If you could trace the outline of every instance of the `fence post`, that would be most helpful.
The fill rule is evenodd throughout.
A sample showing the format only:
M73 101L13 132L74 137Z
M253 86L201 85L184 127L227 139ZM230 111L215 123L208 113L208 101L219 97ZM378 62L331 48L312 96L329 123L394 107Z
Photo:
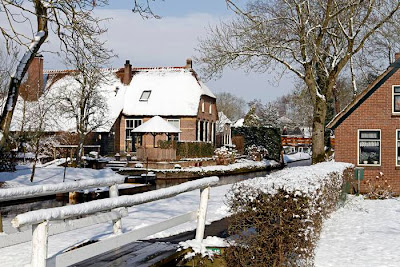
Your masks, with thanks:
M0 212L0 233L4 232L3 231L3 226L2 219L2 215Z
M201 242L203 242L202 241L204 237L205 225L207 209L208 201L209 197L210 187L208 187L200 190L200 203L199 207L197 224L196 233L196 238L195 236L196 241Z
M46 262L48 249L48 222L46 221L39 224L32 225L32 246L31 263L31 267L44 267L46 266Z
M116 234L121 234L122 232L122 221L120 217L119 219L111 221L113 222L113 233ZM111 186L110 187L109 192L109 196L110 198L117 197L119 196L118 185L116 184ZM117 208L116 210L118 210Z

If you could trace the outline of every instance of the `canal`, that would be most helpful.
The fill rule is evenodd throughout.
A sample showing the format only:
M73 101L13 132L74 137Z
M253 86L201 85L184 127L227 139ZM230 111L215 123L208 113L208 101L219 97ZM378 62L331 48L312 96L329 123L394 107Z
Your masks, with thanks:
M0 211L3 220L4 232L9 233L13 233L17 231L13 228L12 229L10 222L16 215L34 210L50 208L70 205L69 203L68 196L64 195L64 196L55 197L55 196L42 197L39 199L23 200L23 203L0 203ZM232 184L241 181L257 177L267 176L272 171L258 171L249 173L242 174L228 175L220 176L220 180L219 185ZM164 179L162 180L157 180L155 185L148 186L142 190L144 191L149 191L179 184L187 181L190 179ZM286 168L311 165L311 160L303 160L300 161L289 163ZM272 170L273 172L277 170Z

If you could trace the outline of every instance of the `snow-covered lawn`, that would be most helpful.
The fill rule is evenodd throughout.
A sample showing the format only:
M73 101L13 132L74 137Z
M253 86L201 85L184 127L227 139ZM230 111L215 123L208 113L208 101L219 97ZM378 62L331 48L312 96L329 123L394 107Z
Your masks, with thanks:
M388 267L393 266L400 266L400 198L385 200L366 200L361 197L349 196L349 199L343 208L341 208L332 214L330 218L324 222L320 240L317 245L315 262L318 267L340 266L344 267L351 266L369 267L382 266Z

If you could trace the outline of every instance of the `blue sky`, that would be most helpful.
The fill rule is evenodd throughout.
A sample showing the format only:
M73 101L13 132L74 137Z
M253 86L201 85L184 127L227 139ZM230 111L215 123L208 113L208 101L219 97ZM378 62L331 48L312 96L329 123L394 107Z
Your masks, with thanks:
M226 4L224 0L167 0L163 1L157 0L155 1L151 1L151 6L156 13L161 16L183 16L190 13L206 13L214 15L227 15L228 13ZM107 8L114 9L131 9L133 1L121 0L110 0Z

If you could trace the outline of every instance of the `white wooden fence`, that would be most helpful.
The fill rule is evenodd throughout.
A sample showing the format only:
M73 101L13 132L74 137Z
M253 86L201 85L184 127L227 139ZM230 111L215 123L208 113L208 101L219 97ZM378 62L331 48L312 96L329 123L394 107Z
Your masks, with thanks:
M42 185L28 186L12 188L0 189L0 202L3 202L15 200L19 200L44 196L53 195L64 193L71 192L93 188L104 187L110 187L110 194L112 194L111 187L115 185L124 183L125 178L121 176L116 177L105 178L91 179L87 179L79 181L75 181L67 182L56 184L48 184ZM0 248L8 246L12 244L16 244L25 242L30 240L31 235L23 232L21 232L12 237L9 238L10 241L4 240L4 242L0 242ZM0 232L2 232L3 228L2 216L0 212ZM114 189L116 189L118 194L118 189L115 187Z
M129 196L118 196L118 190L111 190L110 195L114 199L103 199L75 205L33 211L18 215L12 221L13 226L18 229L23 226L32 226L32 244L31 267L56 266L68 266L96 256L162 231L190 221L197 220L196 239L199 241L203 241L207 208L210 186L218 184L219 177L211 177L184 183L179 185L157 190ZM122 225L121 218L127 215L126 208L136 205L171 197L184 192L195 190L200 188L200 203L199 208L193 211L167 220L159 223L128 232L122 234ZM112 220L114 235L106 239L47 259L48 245L48 236L54 234L68 231L100 223ZM84 215L91 215L81 219L72 219ZM94 214L98 212L105 212L107 213Z

